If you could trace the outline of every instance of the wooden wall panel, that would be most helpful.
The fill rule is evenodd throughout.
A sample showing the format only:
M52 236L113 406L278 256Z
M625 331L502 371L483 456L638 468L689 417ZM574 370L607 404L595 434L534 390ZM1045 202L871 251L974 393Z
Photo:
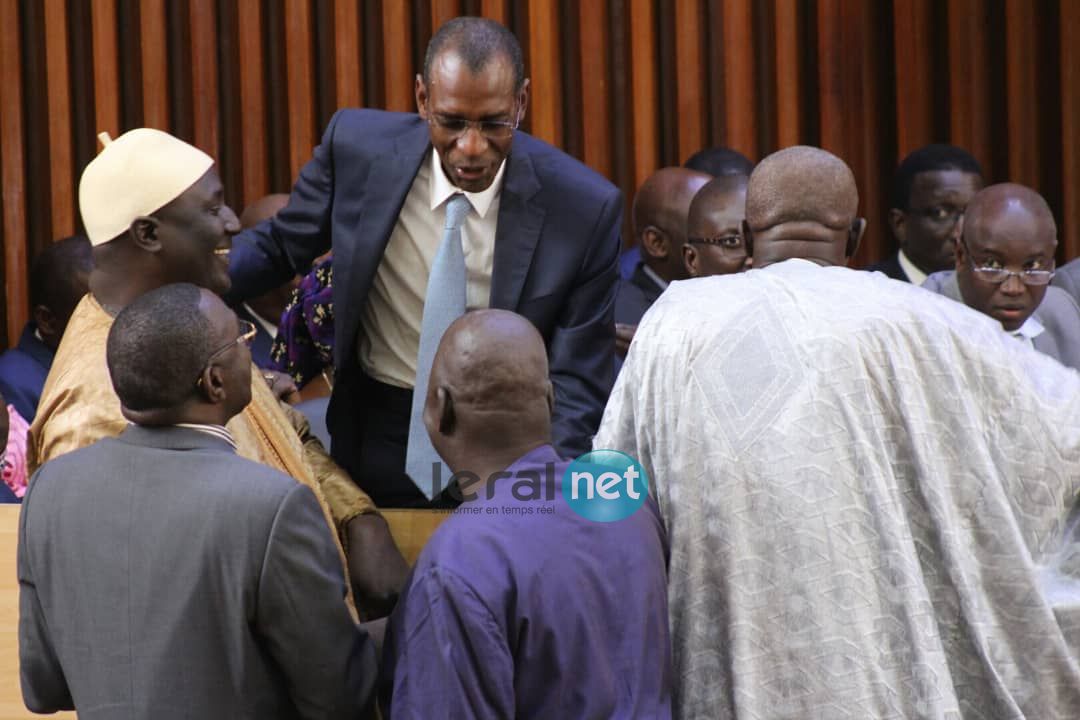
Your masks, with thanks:
M383 33L385 74L385 109L397 111L408 111L415 110L415 75L418 69L413 66L412 56L411 19L412 14L408 2L383 2Z
M950 0L947 7L948 42L948 65L950 85L950 100L951 142L967 149L988 169L992 169L990 80L989 69L989 39L986 33L976 31L986 27L989 9L985 0Z
M107 132L114 137L120 134L120 84L117 30L118 22L116 0L96 0L91 6L95 128L95 135L99 132Z
M216 158L220 155L219 132L219 114L217 30L214 0L189 0L192 89L192 112L194 124L194 144Z
M931 0L912 0L893 5L894 45L896 75L897 137L897 157L902 158L912 151L935 140L933 130L933 94L931 90L934 86L932 35L933 18Z
M169 110L166 19L164 0L141 0L139 7L139 18L140 22L139 45L141 53L143 112L143 126L167 130L170 128L169 119Z
M69 40L67 27L68 11L66 0L44 0L46 43L45 47L47 72L46 82L49 112L47 117L50 166L50 190L52 234L57 237L71 235L75 230L73 189L71 92L68 44Z
M1031 186L1038 186L1041 175L1041 158L1037 150L1039 143L1038 106L1028 91L1037 87L1038 73L1036 53L1035 8L1030 0L1006 0L1006 36L1005 40L1007 108L1008 160L1008 175L1010 180ZM1078 37L1070 42L1080 41Z
M240 133L242 172L241 204L246 205L269 193L269 171L266 142L266 102L264 68L261 63L240 61L239 68L240 113L244 121L244 132ZM238 0L239 15L245 19L237 26L239 53L239 58L261 57L263 53L263 17L261 9L261 0Z
M334 5L335 74L336 104L340 107L357 107L361 105L364 91L361 69L363 54L362 36L360 32L358 3L354 0L335 0Z
M139 124L170 130L218 157L229 202L238 210L266 193L287 191L335 108L355 105L414 111L413 79L433 29L460 12L478 13L509 26L521 39L533 87L525 128L577 156L621 186L630 207L635 188L659 167L679 163L702 146L728 145L755 159L796 143L822 144L849 162L859 182L862 212L871 223L858 262L873 262L894 248L883 222L892 172L898 158L926 142L945 141L968 147L983 165L990 181L1018 180L1043 191L1061 222L1061 261L1080 253L1080 52L1080 2L1054 0L594 0L0 0L0 157L5 305L0 336L13 343L27 315L27 266L32 250L80 226L75 200L77 177L95 151L93 132L104 129L115 135Z
M657 83L658 68L656 26L653 3L649 0L630 0L630 35L629 42L632 103L630 109L632 115L634 158L634 188L640 186L659 166L659 114ZM678 159L672 159L671 164L678 164Z
M755 37L753 33L752 0L725 0L723 6L721 42L723 51L724 93L724 104L727 133L724 144L737 150L755 160L758 156L758 120L756 109Z
M287 71L287 111L289 130L289 150L291 177L295 178L303 165L310 159L313 148L317 142L314 114L314 75L312 51L312 41L311 4L309 0L285 0L286 65Z
M1080 257L1080 198L1080 132L1080 45L1077 41L1080 36L1080 2L1063 2L1060 6L1060 45L1062 57L1060 78L1061 108L1062 169L1063 205L1059 210L1064 218L1064 227L1058 229L1064 257Z
M563 139L563 125L560 63L562 58L559 41L559 21L557 0L530 0L528 10L528 18L531 80L531 94L537 101L531 103L529 110L532 119L531 128L534 135L556 146L561 146Z
M610 85L608 78L610 71L610 44L608 30L609 15L607 5L602 2L584 2L579 5L581 57L582 117L583 126L584 162L608 177L613 177L611 136Z
M13 30L21 27L18 4L13 0L0 0L0 67L3 71L0 87L0 181L2 188L0 195L0 228L3 234L3 256L5 303L5 311L0 319L4 324L4 332L0 334L8 346L16 345L23 324L29 316L28 287L28 249L24 141L22 113L23 104L20 33Z
M705 78L708 66L702 34L705 9L702 0L676 0L674 4L675 22L675 51L678 145L678 157L681 162L704 146L705 130Z
M775 38L775 77L777 141L778 147L785 147L805 142L801 95L804 71L802 40L800 30L798 0L776 0L774 28Z

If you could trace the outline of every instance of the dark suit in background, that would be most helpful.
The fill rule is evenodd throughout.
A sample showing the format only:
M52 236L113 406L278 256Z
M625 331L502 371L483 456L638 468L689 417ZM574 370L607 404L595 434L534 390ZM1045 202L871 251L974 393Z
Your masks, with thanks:
M0 393L19 413L28 423L33 421L38 403L54 357L54 352L35 336L36 326L32 320L24 326L17 346L0 355Z
M645 271L643 263L639 262L635 268L633 273L629 279L620 279L615 308L615 323L637 325L645 313L659 297L664 289L652 278Z
M421 163L430 162L431 145L428 124L416 114L348 109L334 115L312 160L302 170L286 207L273 219L236 237L229 266L235 298L252 297L287 279L332 247L334 252L335 385L328 414L333 456L379 504L415 504L421 496L403 472L411 393L372 383L360 370L356 352L362 311L382 256ZM515 133L503 180L495 241L490 307L511 310L531 320L545 340L556 398L552 434L561 453L574 456L587 450L601 417L613 379L614 330L613 318L622 205L621 193L609 182L568 155L522 132Z
M888 277L905 282L911 282L900 263L898 253L894 253L886 259L865 267L864 270L872 272L876 271L884 273Z
M22 508L18 559L21 675L24 701L35 713L77 708L81 720L128 718L357 718L370 696L376 673L374 648L368 636L354 625L347 609L341 565L318 504L309 488L270 468L237 457L224 438L182 427L153 429L131 426L117 439L106 439L48 462L35 476Z

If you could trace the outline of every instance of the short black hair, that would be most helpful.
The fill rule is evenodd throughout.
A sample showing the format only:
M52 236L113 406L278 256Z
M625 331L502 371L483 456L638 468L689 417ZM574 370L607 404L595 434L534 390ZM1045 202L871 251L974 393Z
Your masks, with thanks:
M107 363L115 392L125 408L137 411L170 409L179 405L194 392L197 379L208 357L213 351L213 330L208 319L199 308L201 289L192 284L178 283L160 287L139 297L118 314L109 333L107 343Z
M915 176L920 173L947 170L957 170L982 177L982 170L976 159L967 151L959 147L946 144L931 144L915 150L905 157L896 170L894 177L892 199L892 207L901 210L908 209Z
M755 165L745 156L736 150L725 147L715 147L701 150L695 153L685 162L683 167L708 174L716 177L738 175L749 177Z
M89 239L81 235L75 235L64 238L52 243L34 258L30 268L29 291L31 307L42 305L56 312L65 307L73 307L79 297L86 293L85 283L76 282L80 273L89 273L93 266L92 251Z
M478 17L457 17L443 24L430 40L425 53L422 76L425 85L430 85L431 67L435 58L445 50L455 52L473 74L480 73L494 57L501 55L510 61L514 75L514 91L519 92L525 79L525 71L522 49L515 35L502 24L489 19Z

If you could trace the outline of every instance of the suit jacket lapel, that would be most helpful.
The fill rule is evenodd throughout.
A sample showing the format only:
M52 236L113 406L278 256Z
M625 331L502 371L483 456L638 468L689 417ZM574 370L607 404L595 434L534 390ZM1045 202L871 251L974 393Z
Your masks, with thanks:
M513 310L517 308L543 224L545 213L544 208L530 200L541 188L528 152L518 148L519 143L515 139L515 147L508 157L508 163L500 198L495 242L490 307L495 308Z
M336 332L342 340L335 345L335 360L339 367L348 367L346 358L354 355L362 308L402 207L421 164L427 159L431 148L427 125L420 122L400 136L393 145L371 159L360 198L364 208L356 229L346 241L334 243L334 273L333 294L335 307L349 310L336 313Z

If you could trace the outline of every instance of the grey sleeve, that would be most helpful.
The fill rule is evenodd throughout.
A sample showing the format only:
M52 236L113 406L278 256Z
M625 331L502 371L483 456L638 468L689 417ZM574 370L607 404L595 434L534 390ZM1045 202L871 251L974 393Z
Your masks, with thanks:
M269 536L259 583L256 617L257 631L287 678L291 697L303 718L357 718L371 701L377 669L374 644L366 633L354 623L345 603L346 588L339 557L325 520L311 490L299 483L281 502Z
M48 626L35 584L27 535L27 525L31 514L30 509L31 493L27 493L20 517L19 540L17 555L17 573L19 585L19 649L21 690L26 707L34 713L50 713L62 710L73 710L74 706L70 691L49 634Z

